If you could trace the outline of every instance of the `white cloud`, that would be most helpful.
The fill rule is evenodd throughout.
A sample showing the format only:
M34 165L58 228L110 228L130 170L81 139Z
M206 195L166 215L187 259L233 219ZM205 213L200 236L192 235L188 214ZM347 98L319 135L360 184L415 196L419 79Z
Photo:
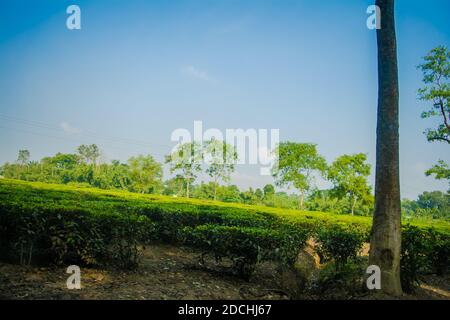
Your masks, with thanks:
M64 121L60 123L60 126L65 133L72 134L77 134L81 133L81 129L71 126L70 124Z
M187 66L185 66L181 68L182 73L192 78L193 78L209 82L214 82L216 81L212 78L210 76L207 72L199 69L191 65Z

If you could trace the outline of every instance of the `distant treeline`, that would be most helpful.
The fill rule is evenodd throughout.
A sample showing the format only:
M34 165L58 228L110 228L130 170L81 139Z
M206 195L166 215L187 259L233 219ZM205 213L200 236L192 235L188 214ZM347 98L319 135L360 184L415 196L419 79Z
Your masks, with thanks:
M241 190L234 184L222 185L216 182L206 182L194 183L195 179L191 179L187 189L187 180L181 173L163 181L163 164L159 163L150 155L141 155L129 158L125 163L115 160L110 163L98 163L100 152L96 145L87 146L83 145L77 149L77 153L69 154L58 153L50 157L45 157L38 161L30 161L30 153L26 150L20 150L18 160L14 163L6 163L0 167L0 175L6 178L52 183L91 186L103 189L114 189L147 194L159 194L184 197L189 188L189 197L200 199L215 199L219 201L284 208L295 209L299 208L299 195L276 191L274 184L268 184L261 188ZM353 209L354 215L371 215L374 201L372 194L366 194L361 201L352 201L351 197L343 196L334 189L320 190L316 189L310 191L304 201L303 209L343 214L350 213ZM450 197L445 193L438 191L424 192L416 201L404 200L401 205L406 216L419 216L429 218L450 218Z

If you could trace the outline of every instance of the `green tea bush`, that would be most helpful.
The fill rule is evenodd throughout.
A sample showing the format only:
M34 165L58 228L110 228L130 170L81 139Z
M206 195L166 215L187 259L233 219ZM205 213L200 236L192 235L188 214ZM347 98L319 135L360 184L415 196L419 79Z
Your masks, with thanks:
M366 231L356 228L349 228L348 226L336 225L329 225L322 228L316 233L317 248L316 250L322 262L334 261L337 270L342 269L350 260L354 260L357 256L368 236Z
M274 261L284 265L292 265L295 261L299 252L305 245L308 234L286 226L278 230L272 230L257 228L229 226L206 225L202 225L197 227L185 227L180 234L181 241L185 244L198 249L202 251L206 254L211 254L218 260L225 258L231 259L234 263L234 269L243 278L248 279L253 272L257 263L264 261Z
M156 228L154 223L150 221L149 217L129 214L129 215L118 214L118 215L109 216L106 221L108 225L103 224L104 253L100 259L121 269L134 269L138 267L142 254L140 246L154 241Z
M3 259L16 261L22 264L39 263L53 263L57 264L70 263L93 265L113 264L122 267L130 267L137 264L137 243L147 241L153 233L153 223L146 217L133 215L125 216L117 213L105 214L95 214L85 210L70 208L34 206L8 206L3 203L0 207L0 224L4 232L0 236L0 250Z
M427 252L429 249L430 244L427 240L427 238L423 236L423 233L418 227L407 225L402 228L401 267L401 279L402 287L405 292L411 292L414 290L414 286L419 283L419 275L426 273L429 268L429 261L427 258Z
M360 257L358 257L337 268L334 261L323 266L319 271L311 286L312 293L318 294L320 298L335 299L349 299L349 293L354 294L364 293L366 289L364 281L364 277L367 265L366 261Z
M447 274L450 268L450 237L438 233L433 229L428 229L428 240L431 245L428 248L428 258L430 262L431 266L431 272L435 273L440 276Z
M442 275L448 272L450 251L450 238L440 234L436 233L433 229L423 230L415 226L407 225L402 228L401 270L401 275L402 287L406 292L410 292L414 291L414 287L419 283L421 274L436 273Z
M336 269L352 262L363 242L368 240L371 223L370 217L345 216L328 213L281 209L152 195L144 195L119 191L108 191L91 188L0 179L0 259L14 261L26 264L40 262L109 265L125 268L134 268L140 258L140 245L155 242L183 243L198 248L209 254L234 260L236 269L242 274L251 274L253 268L260 261L269 260L288 265L293 263L307 238L313 234L317 242L318 251L323 261L333 261ZM414 220L415 231L404 232L404 247L403 254L404 274L411 279L415 277L407 274L429 272L446 273L448 269L450 223L441 220L422 222ZM416 259L425 260L425 267L417 267Z

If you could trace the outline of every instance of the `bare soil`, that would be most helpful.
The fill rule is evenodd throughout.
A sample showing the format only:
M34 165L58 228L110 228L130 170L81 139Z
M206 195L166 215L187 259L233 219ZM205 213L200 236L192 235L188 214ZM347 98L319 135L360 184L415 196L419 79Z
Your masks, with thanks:
M64 267L48 267L22 266L4 263L0 263L0 299L112 299L141 300L154 299L160 300L169 299L186 299L190 300L207 299L227 300L232 299L290 299L289 294L280 282L280 277L274 266L267 264L259 266L250 281L246 281L230 273L223 263L217 263L213 260L208 260L206 266L199 263L199 254L187 248L164 245L146 247L143 253L142 264L137 271L129 272L89 268L81 268L81 290L68 290L65 282L69 276ZM434 276L428 276L414 295L406 295L401 299L443 299L450 300L450 277L441 278ZM375 295L369 296L351 297L355 299L389 299L390 297ZM305 295L303 299L318 298Z

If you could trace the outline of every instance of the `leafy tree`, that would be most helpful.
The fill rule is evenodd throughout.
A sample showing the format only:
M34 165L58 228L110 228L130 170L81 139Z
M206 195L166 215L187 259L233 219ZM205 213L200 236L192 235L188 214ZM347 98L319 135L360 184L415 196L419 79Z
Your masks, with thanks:
M80 158L78 155L74 154L69 154L57 153L55 156L51 157L46 157L42 159L42 164L54 167L58 169L72 169L76 167L80 162Z
M219 180L226 182L230 180L230 174L234 171L236 162L238 158L237 152L233 148L232 146L222 141L213 139L205 143L205 161L208 166L205 172L213 179L214 185L214 194L213 199L216 200L217 196L217 187Z
M105 165L104 168L108 173L109 181L108 186L118 189L127 190L129 189L130 185L132 185L132 179L129 166L127 164L121 163L117 160L113 160L110 166Z
M410 217L416 217L436 219L450 219L450 197L449 193L444 193L440 191L425 192L426 191L418 196L417 200L413 200L405 199L402 200L402 209L405 214Z
M221 186L218 191L218 196L221 201L228 202L233 202L237 203L241 202L240 193L240 192L239 188L235 185L231 185L229 186Z
M19 150L17 162L22 166L28 163L30 158L30 152L27 150Z
M255 194L256 198L260 201L258 202L262 202L264 197L264 194L262 190L258 188L255 190Z
M186 197L189 198L190 196L190 187L197 177L197 173L201 171L202 151L198 143L194 142L189 143L185 143L178 145L176 149L169 155L166 156L166 161L170 166L170 173L180 172L180 175L185 179L186 183Z
M370 194L370 187L368 184L367 178L370 174L370 164L366 163L367 158L365 154L360 153L353 155L344 155L337 158L328 169L327 172L328 179L334 184L334 193L339 197L349 197L351 204L351 214L354 215L355 206L358 200L362 200Z
M82 158L86 163L97 164L97 159L98 159L100 155L100 151L97 145L93 144L89 145L83 145L79 146L77 150L80 155Z
M49 182L63 183L67 183L73 180L77 180L79 182L88 182L84 175L81 179L79 174L80 170L79 166L80 164L80 157L75 154L68 154L58 153L52 157L46 157L41 160L42 168L44 171L44 173L47 177L43 180Z
M376 4L380 10L381 29L377 29L378 70L378 102L377 125L376 162L375 206L372 229L371 245L369 259L369 264L379 266L381 270L381 290L385 293L397 296L402 294L400 278L401 226L400 188L399 173L399 129L398 112L399 100L397 54L394 8L394 0L377 0Z
M184 195L184 191L186 183L184 178L180 175L176 175L176 176L172 178L165 181L163 194L167 195L182 196Z
M313 185L314 173L318 172L322 174L325 172L327 165L325 159L317 153L316 144L287 142L281 142L276 150L279 157L277 164L273 167L272 174L276 180L276 184L280 186L292 186L300 192L299 205L300 210L304 208L304 199L306 194L312 189Z
M194 185L192 188L191 195L193 198L204 199L214 199L214 193L217 186L212 182L206 183L202 182L198 185Z
M259 199L253 188L250 187L249 189L240 193L241 201L246 204L257 204L259 203Z
M449 165L442 160L438 160L438 164L436 164L431 168L424 173L428 176L433 175L434 175L436 179L441 180L448 180L450 187L450 170ZM449 187L449 191L450 193L450 189Z
M294 209L298 208L298 195L294 194L288 194L285 192L276 192L273 196L269 198L264 201L264 204L272 207L283 208Z
M263 190L264 194L264 198L268 198L274 195L275 193L275 189L273 185L272 184L268 184L264 186Z
M420 100L432 103L432 106L429 110L422 113L422 118L439 117L440 123L438 127L433 129L427 129L425 133L427 137L428 141L440 141L450 143L450 84L449 80L450 76L450 50L443 46L439 46L431 50L424 58L424 63L417 67L423 71L423 81L425 86L418 91Z
M438 141L450 143L450 84L449 80L450 76L450 50L443 46L438 46L430 51L424 58L424 63L417 67L423 71L423 81L425 86L419 90L419 98L424 101L432 103L432 107L428 110L422 113L422 118L427 118L436 117L440 119L440 123L437 128L431 129L427 129L425 133L429 142L433 142ZM448 165L443 160L439 160L437 164L425 172L426 176L435 175L436 179L446 179L450 182L450 170Z
M347 214L352 210L353 201L348 197L343 197L339 198L336 194L336 191L332 189L327 190L316 190L309 195L306 202L306 209L313 211L328 212L338 214ZM367 194L363 196L362 200L357 202L354 206L354 210L355 214L367 216L373 214L373 206L374 198L372 194Z
M128 160L128 164L130 169L130 175L132 182L132 186L131 184L132 191L143 193L155 193L161 187L162 183L162 177L163 173L161 164L154 160L154 159L151 155L143 156L145 155L140 155L136 157L132 157Z

